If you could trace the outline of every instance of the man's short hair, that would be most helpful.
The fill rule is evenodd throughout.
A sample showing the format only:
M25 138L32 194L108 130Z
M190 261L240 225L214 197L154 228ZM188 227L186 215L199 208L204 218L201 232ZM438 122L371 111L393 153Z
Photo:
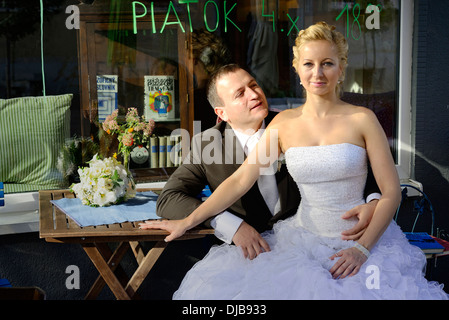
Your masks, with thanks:
M236 64L229 64L220 68L215 72L211 76L208 83L207 90L207 98L209 102L213 108L220 107L224 106L224 102L219 96L217 92L216 84L219 79L223 76L227 74L235 72L243 68Z

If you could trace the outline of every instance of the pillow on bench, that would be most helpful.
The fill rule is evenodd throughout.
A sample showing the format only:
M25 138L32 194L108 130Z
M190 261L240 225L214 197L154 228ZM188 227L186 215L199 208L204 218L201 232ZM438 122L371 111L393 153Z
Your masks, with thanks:
M27 97L8 99L0 99L0 181L4 182L4 193L32 191L44 189L52 189L64 187L64 181L56 166L58 155L63 143L70 135L70 109L72 94L64 94L66 95L39 97Z

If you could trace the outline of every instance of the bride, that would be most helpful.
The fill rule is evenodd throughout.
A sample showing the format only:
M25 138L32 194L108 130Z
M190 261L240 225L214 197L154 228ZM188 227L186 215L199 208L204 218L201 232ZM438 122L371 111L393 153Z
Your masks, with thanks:
M295 216L277 223L272 230L262 234L272 250L260 253L254 261L245 259L239 248L225 244L211 249L207 256L189 271L175 295L174 299L448 299L440 284L426 281L423 274L426 259L420 249L409 244L402 232L392 219L401 199L399 180L386 136L374 113L367 108L350 105L340 100L340 92L347 64L348 46L344 36L326 23L320 22L299 33L295 44L293 65L307 94L306 102L302 106L279 113L271 122L258 144L238 170L217 188L209 198L189 216L182 220L148 221L140 226L144 229L164 229L170 232L165 241L172 241L188 230L227 208L250 189L264 169L269 167L281 154L285 155L288 170L298 185L302 200ZM363 202L363 190L366 179L368 159L382 194L370 223L362 237L357 242L341 240L340 233L357 222L340 219L342 213Z

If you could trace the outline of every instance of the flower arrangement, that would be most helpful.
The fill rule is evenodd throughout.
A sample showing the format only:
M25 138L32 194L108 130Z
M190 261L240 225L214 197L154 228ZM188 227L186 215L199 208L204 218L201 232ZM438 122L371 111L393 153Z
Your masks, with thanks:
M72 184L70 188L82 202L85 205L96 207L101 207L119 203L135 197L136 193L136 188L133 179L123 165L113 157L102 160L96 154L89 163L89 167L79 168L78 171L80 178L80 183Z
M123 124L119 124L118 117L118 109L114 110L111 115L107 116L102 125L104 131L105 131L109 134L118 134L119 145L118 148L118 152L122 155L125 167L128 168L128 163L130 154L134 146L141 146L148 142L155 126L155 122L151 119L147 119L143 116L139 118L138 112L136 108L129 108Z

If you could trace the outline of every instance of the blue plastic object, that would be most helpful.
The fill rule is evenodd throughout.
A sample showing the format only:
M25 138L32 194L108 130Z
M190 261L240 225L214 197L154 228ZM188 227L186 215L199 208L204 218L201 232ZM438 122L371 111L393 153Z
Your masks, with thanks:
M0 206L4 206L5 205L4 196L4 187L3 182L0 182Z
M197 197L199 199L203 199L209 197L211 194L212 193L209 186L207 184L205 187Z
M0 279L0 288L5 287L12 287L10 283L7 279Z

